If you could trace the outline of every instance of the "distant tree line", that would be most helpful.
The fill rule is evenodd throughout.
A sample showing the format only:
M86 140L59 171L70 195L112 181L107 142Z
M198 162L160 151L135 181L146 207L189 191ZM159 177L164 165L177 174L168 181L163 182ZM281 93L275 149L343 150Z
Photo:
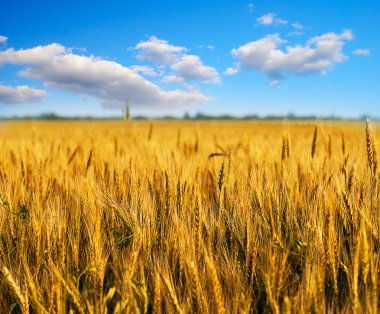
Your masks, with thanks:
M229 114L216 115L206 114L199 112L192 116L188 113L186 113L181 117L168 115L160 117L150 117L142 115L130 116L129 109L126 113L124 110L122 117L118 116L106 117L82 116L65 116L54 113L45 113L38 115L28 116L0 117L0 120L67 120L129 120L127 119L136 120L212 120L264 120L317 120L348 120L357 121L364 120L370 116L368 115L362 115L356 118L346 118L334 115L323 116L313 115L296 115L292 113L285 115L272 115L260 116L256 114L252 114L241 116L236 116ZM378 117L371 117L371 120L380 120Z

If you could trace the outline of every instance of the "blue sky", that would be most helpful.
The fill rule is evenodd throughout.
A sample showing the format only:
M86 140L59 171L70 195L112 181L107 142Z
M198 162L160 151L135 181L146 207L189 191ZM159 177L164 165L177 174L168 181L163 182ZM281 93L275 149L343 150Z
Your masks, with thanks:
M380 69L380 31L376 21L380 6L379 1L286 1L280 0L252 1L65 1L37 1L3 1L0 5L1 16L0 23L0 116L8 116L54 112L66 115L84 115L107 116L118 115L127 100L130 105L132 114L144 114L155 116L201 112L216 114L226 113L240 115L255 113L262 115L295 113L300 114L335 115L354 117L363 114L380 117L379 82L377 76Z

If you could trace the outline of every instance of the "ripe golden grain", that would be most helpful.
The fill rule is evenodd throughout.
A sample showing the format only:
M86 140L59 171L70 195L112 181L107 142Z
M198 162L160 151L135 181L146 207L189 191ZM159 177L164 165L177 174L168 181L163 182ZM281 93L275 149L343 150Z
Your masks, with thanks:
M338 313L378 311L379 289L379 186L376 151L378 133L373 125L361 123L336 123L318 122L318 126L304 121L290 122L285 126L275 122L147 122L131 120L127 122L35 122L35 135L29 134L30 122L16 122L1 128L0 163L0 279L0 309L48 313L82 312L86 313L165 312L287 312L300 313L325 310ZM325 142L325 152L319 152L320 143Z

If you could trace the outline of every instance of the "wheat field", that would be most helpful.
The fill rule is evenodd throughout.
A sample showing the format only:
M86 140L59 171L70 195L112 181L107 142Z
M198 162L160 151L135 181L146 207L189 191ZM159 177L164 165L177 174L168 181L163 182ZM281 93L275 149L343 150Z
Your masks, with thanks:
M376 149L376 127L362 122L286 122L94 121L30 122L1 122L0 127L0 313L237 313L336 313L376 313L379 307L380 233L379 180Z

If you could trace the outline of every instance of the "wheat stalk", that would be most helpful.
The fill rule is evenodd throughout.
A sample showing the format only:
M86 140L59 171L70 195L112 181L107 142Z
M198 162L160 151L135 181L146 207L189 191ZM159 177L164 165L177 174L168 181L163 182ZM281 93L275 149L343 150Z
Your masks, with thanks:
M179 302L176 294L170 281L167 277L164 277L164 282L169 293L170 299L171 302L175 309L177 313L183 313L183 312L179 304Z
M374 151L372 134L370 126L370 122L368 118L366 121L366 127L365 132L366 136L366 140L367 156L368 164L371 170L373 170L374 164Z
M215 300L217 307L218 313L221 314L226 313L223 298L222 288L220 284L215 266L215 262L214 264L207 256L206 260L207 268L209 272L213 290Z
M154 298L153 309L153 313L160 314L161 314L161 301L162 303L161 294L161 280L160 276L158 272L157 271L155 275L154 288Z
M20 306L23 313L29 313L29 307L28 296L22 293L22 291L20 287L16 282L9 270L5 265L0 262L0 272L12 293L17 302Z
M316 148L318 132L318 127L316 126L314 130L313 138L312 142L311 151L311 156L313 159L316 151Z

